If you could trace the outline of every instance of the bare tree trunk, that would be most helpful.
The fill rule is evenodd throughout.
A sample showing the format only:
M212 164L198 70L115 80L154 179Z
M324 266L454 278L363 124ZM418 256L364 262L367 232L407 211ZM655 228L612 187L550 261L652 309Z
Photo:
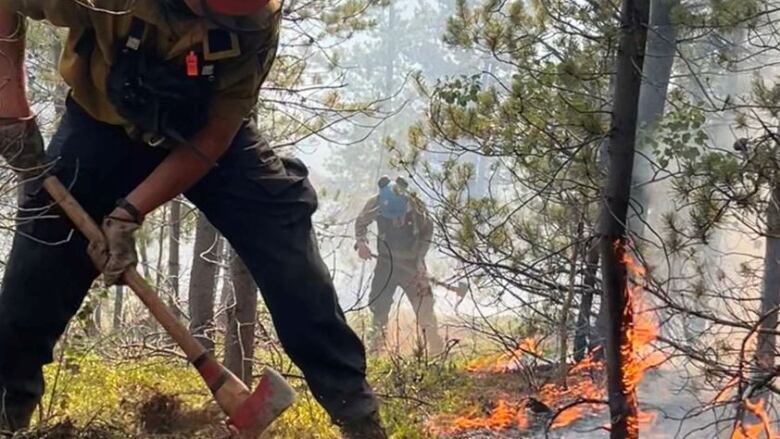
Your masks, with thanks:
M597 274L599 259L599 249L598 240L594 240L589 246L585 264L584 285L584 290L580 302L574 340L574 360L578 362L584 359L588 350L592 350L601 345L601 340L595 340L599 337L591 333L591 320L594 294L596 291Z
M94 308L85 323L85 329L87 336L91 338L96 337L100 335L100 329L102 317L102 300L98 299L94 303Z
M228 310L235 304L235 296L233 290L233 285L230 270L230 266L232 254L232 249L223 237L220 241L221 266L222 280L218 309L218 315L216 318L216 325L221 331L226 331L228 323Z
M650 0L650 19L643 69L643 80L640 91L637 125L638 130L648 130L643 134L647 136L655 130L655 126L663 116L672 70L677 48L677 27L672 18L673 9L679 4L679 0ZM636 217L629 223L632 233L642 237L644 226L651 203L648 185L652 179L652 152L645 142L639 143L640 151L634 157L634 165L632 197L638 211Z
M638 404L636 390L626 382L624 366L630 359L631 349L628 333L633 323L633 315L628 295L627 272L624 260L627 245L626 232L626 222L629 205L636 138L638 106L642 75L649 8L649 0L622 0L620 50L617 58L616 79L609 149L610 165L601 217L603 238L601 243L602 271L604 286L604 298L608 320L608 328L606 336L606 354L611 427L609 436L613 439L638 439Z
M761 373L770 373L774 370L776 351L776 337L774 333L777 328L778 320L777 309L780 304L780 204L780 179L776 177L766 212L767 218L766 242L761 310L761 314L764 319L761 324L757 342L756 361Z
M115 287L115 296L114 301L113 320L112 327L115 332L120 329L123 323L124 287L120 285Z
M55 116L58 120L64 113L65 109L65 103L68 87L63 83L57 82L52 98L53 107L55 112ZM56 68L58 66L62 50L62 40L59 38L52 38L51 53L51 66Z
M165 242L165 233L166 229L165 225L168 217L168 204L164 204L161 209L161 225L159 229L158 240L158 252L155 273L155 286L159 291L163 286L163 271L162 266L164 254Z
M148 243L147 232L149 231L142 227L142 228L139 234L139 241L138 239L139 254L141 262L142 270L144 277L147 281L151 281L150 264L148 254Z
M591 320L594 296L603 297L602 289L598 283L599 279L597 275L601 258L599 251L600 240L594 239L588 250L588 255L585 264L585 279L584 283L585 289L580 304L580 310L577 316L577 332L574 337L574 358L578 361L583 360L588 351L593 352L598 348L603 357L604 337L606 323L599 312L597 316L595 328L591 326Z
M233 283L235 299L235 305L228 310L228 322L226 338L225 359L225 366L244 381L247 385L251 385L254 350L255 329L257 314L257 306L258 292L257 287L248 269L238 256L232 258L231 265L231 272Z
M579 253L584 225L581 218L577 223L577 229L576 234L572 248L572 254L570 260L570 270L569 289L561 311L561 317L559 325L559 361L558 378L560 382L565 383L566 378L568 371L568 363L567 359L568 353L568 318L574 298L579 258Z
M209 352L214 353L213 329L214 323L214 299L219 256L217 249L217 243L219 239L217 231L209 222L203 213L198 214L189 289L189 295L190 329Z
M170 231L168 239L168 284L170 297L169 298L169 306L176 316L181 319L183 317L179 305L180 300L179 293L180 289L179 285L180 269L180 250L181 228L181 203L176 198L170 202Z

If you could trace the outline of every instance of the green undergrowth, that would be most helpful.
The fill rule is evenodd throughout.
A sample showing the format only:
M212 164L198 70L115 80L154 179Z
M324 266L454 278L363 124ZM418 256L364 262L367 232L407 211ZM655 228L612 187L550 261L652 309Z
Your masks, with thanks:
M222 425L224 418L212 402L198 375L179 358L149 358L141 360L116 360L93 353L68 353L58 362L46 368L47 391L36 418L36 430L41 432L56 429L80 432L84 436L53 436L29 434L23 437L82 437L114 439L122 437L185 438L211 438L226 437ZM432 437L427 426L430 420L441 414L456 413L464 409L474 392L472 380L462 371L464 360L456 361L440 358L428 360L418 357L391 356L372 360L369 366L370 379L382 401L382 414L392 438L417 439ZM285 439L328 439L340 437L327 416L308 391L298 372L282 364L275 366L291 375L290 381L299 390L299 401L274 424L265 437Z

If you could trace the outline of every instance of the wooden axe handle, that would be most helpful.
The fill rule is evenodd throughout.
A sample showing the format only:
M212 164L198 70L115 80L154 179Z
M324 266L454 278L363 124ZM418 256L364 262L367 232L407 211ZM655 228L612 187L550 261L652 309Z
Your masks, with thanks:
M181 348L189 360L193 361L204 355L207 351L189 332L187 328L179 321L137 271L129 270L124 273L123 279L126 283L146 306L155 318ZM57 177L50 176L45 178L43 186L46 190L74 224L89 241L103 240L104 236L100 228L75 199Z
M241 431L242 437L251 438L256 437L294 401L295 393L286 381L273 370L266 370L256 392L252 393L245 384L216 360L175 316L136 270L128 269L123 275L123 279L145 305L156 319L186 354L187 358L198 371L213 394L216 401L225 413L240 427L246 429ZM45 178L43 186L53 199L89 241L98 241L106 239L100 228L56 177L50 176Z

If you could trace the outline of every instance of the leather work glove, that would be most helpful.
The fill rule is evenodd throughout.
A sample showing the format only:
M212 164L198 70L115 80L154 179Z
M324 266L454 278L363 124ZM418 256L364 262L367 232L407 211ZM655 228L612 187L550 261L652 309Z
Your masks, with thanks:
M135 232L142 226L138 223L108 215L104 220L101 227L105 237L105 241L92 241L88 247L88 252L96 266L103 274L104 281L107 286L120 284L125 271L136 266L138 259L134 237Z
M356 244L356 249L360 258L363 260L367 260L371 259L373 255L372 256L371 251L369 247L365 242L361 241Z
M38 176L42 171L41 167L44 162L44 142L35 118L26 119L0 118L0 154L21 179L27 179Z

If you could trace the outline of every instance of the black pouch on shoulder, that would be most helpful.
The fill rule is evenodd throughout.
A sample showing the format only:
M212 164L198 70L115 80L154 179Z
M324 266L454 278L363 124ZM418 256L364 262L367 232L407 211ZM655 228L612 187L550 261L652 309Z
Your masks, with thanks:
M201 54L190 53L192 66L179 62L163 61L152 52L141 47L142 38L147 25L137 18L133 18L130 31L126 40L118 47L114 62L107 79L107 88L108 98L119 114L133 125L146 137L168 140L183 144L206 125L216 72L214 64L204 64Z

